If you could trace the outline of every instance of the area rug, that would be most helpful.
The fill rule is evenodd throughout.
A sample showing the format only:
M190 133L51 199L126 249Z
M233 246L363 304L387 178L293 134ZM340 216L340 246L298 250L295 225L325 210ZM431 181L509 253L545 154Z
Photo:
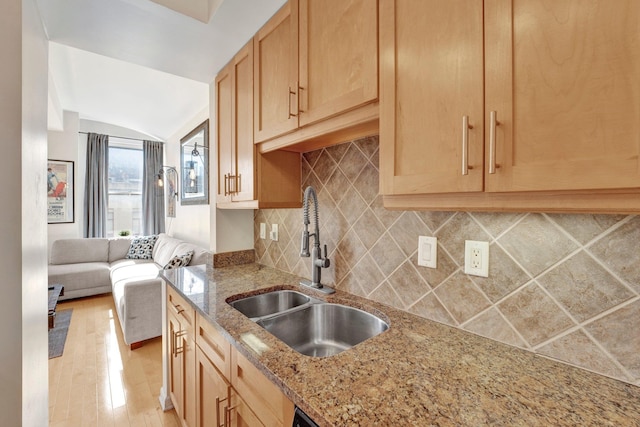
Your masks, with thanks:
M56 311L55 326L48 331L48 345L49 359L59 357L63 355L67 335L72 313L72 309Z

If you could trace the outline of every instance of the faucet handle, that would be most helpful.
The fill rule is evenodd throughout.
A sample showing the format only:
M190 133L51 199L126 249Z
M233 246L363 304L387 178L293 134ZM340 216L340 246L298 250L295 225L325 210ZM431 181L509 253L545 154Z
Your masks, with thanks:
M330 261L328 258L327 250L327 246L325 243L324 248L324 254L322 258L322 268L328 268L330 265Z

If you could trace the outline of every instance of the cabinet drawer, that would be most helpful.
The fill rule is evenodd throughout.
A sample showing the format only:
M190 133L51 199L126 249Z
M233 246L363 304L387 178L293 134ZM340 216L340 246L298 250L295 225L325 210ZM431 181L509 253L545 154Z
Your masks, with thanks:
M174 314L179 322L182 329L189 337L193 337L195 325L195 311L187 301L183 297L178 294L178 292L169 286L167 286L167 310Z
M265 376L257 368L235 349L232 349L232 385L265 426L286 426L291 425L294 411L294 405L282 392L282 391Z
M220 372L224 375L228 381L231 377L231 359L230 354L231 348L230 344L225 338L209 321L196 312L196 329L195 338L197 344Z

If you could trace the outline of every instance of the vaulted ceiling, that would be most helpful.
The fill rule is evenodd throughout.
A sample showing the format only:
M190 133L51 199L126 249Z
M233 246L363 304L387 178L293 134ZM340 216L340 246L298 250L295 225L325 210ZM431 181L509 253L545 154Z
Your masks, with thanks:
M165 140L196 114L208 105L208 87L218 71L287 0L38 0L39 9L50 43L50 79L63 109L78 112L80 117L126 127Z

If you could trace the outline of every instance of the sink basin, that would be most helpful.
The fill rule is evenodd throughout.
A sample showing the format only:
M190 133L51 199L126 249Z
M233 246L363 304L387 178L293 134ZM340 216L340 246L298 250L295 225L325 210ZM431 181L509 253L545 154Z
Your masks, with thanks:
M310 302L310 298L303 294L295 291L287 290L279 290L253 296L230 302L230 305L251 319L256 319L282 312L292 308L297 307Z
M266 319L256 322L295 350L304 355L319 357L324 357L337 354L383 332L389 328L388 324L374 315L352 307L337 304L321 303L312 304L298 310L294 310Z

